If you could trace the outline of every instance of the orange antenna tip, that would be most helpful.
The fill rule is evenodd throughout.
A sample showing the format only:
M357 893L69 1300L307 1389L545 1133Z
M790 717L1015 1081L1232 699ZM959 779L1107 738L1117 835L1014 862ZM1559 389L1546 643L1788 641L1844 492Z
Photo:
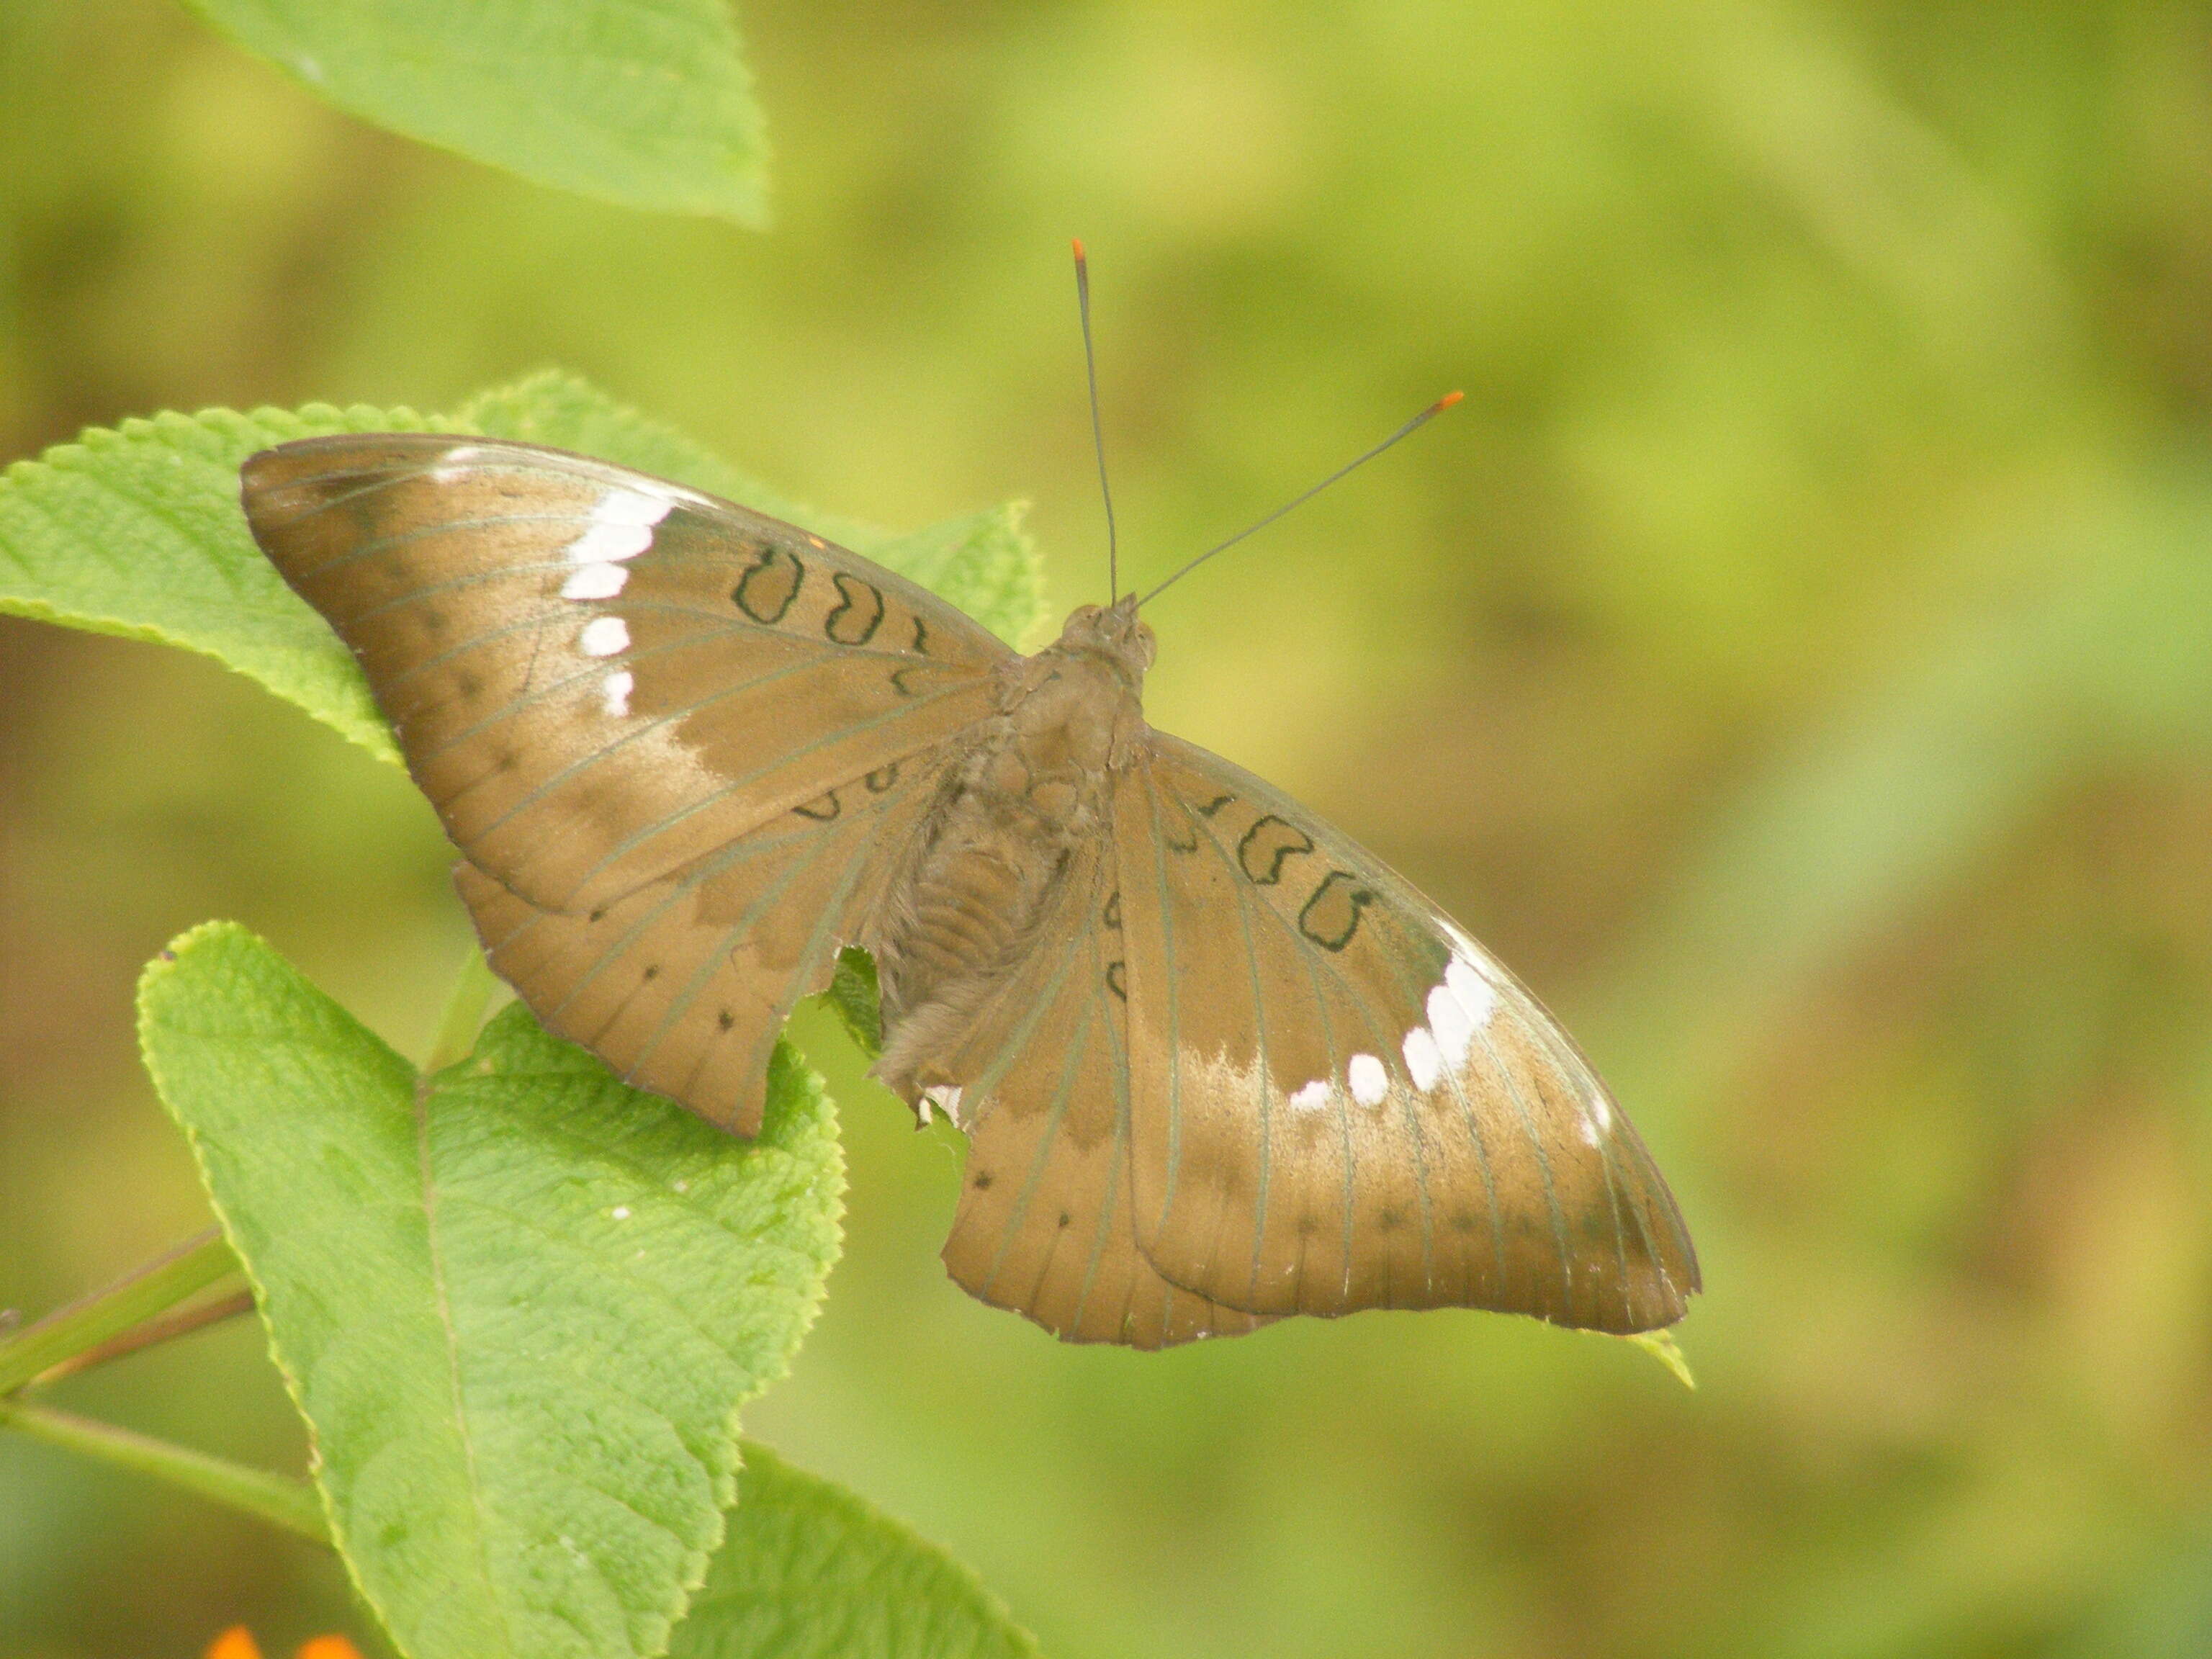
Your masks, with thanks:
M1079 238L1073 238L1072 244L1074 259L1079 263L1085 262L1086 258L1084 244Z
M1455 391L1431 404L1382 441L1269 514L1191 560L1167 579L1143 594L1137 602L1139 608L1205 562L1261 529L1400 441L1446 408L1462 400L1464 393Z

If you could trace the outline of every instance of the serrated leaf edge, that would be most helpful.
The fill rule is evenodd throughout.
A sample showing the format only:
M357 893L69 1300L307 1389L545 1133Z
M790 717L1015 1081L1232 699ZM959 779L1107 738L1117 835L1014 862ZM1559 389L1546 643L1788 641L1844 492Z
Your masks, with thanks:
M376 1616L382 1630L391 1632L391 1618L362 1577L343 1543L345 1534L330 1492L321 1476L322 1460L319 1429L306 1407L301 1383L281 1351L269 1318L266 1290L252 1255L241 1248L239 1229L209 1179L207 1162L198 1132L173 1105L149 1037L154 1018L149 999L154 988L173 973L185 955L217 939L235 939L273 951L267 942L240 924L222 919L201 923L173 939L142 971L135 998L141 1060L168 1116L185 1138L204 1192L253 1293L256 1316L262 1327L267 1352L308 1436L308 1469L334 1548L355 1589Z
M184 1134L210 1205L252 1290L268 1353L308 1435L310 1470L329 1533L350 1582L389 1637L393 1628L390 1613L362 1579L346 1546L347 1534L322 1475L319 1429L306 1408L301 1382L283 1356L267 1313L265 1288L226 1207L215 1194L197 1131L172 1105L148 1036L153 1022L149 994L189 953L218 939L234 939L258 948L297 975L298 970L268 941L240 923L217 919L199 924L173 939L142 971L136 998L141 1060L168 1115ZM665 1653L676 1626L688 1613L729 1533L729 1514L738 1500L746 1447L740 1431L743 1409L769 1388L789 1376L794 1356L818 1318L826 1297L828 1278L843 1249L846 1182L836 1104L823 1079L786 1037L779 1037L776 1054L794 1069L799 1086L827 1115L826 1165L813 1173L835 1183L828 1206L830 1249L827 1262L803 1300L793 1335L772 1366L760 1371L753 1387L734 1398L722 1427L734 1450L730 1468L712 1475L716 1510L708 1540L690 1556L678 1579L678 1594L665 1605L658 1641L642 1645L646 1659ZM474 1063L474 1053L434 1075L414 1074L416 1109L443 1078L459 1077ZM452 1338L441 1269L436 1281L441 1328ZM413 1066L364 1027L362 1032L401 1065ZM469 1486L472 1505L478 1498L471 1466Z

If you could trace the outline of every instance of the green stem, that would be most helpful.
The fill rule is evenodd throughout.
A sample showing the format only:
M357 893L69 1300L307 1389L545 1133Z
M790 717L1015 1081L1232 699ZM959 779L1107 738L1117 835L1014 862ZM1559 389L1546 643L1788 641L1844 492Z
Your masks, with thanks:
M498 985L482 951L473 948L449 993L429 1055L422 1069L424 1076L434 1075L468 1056L472 1051L488 1004Z
M307 1482L204 1454L52 1407L20 1401L0 1401L0 1423L53 1444L171 1483L322 1544L331 1542L319 1497Z
M216 1229L210 1228L110 1286L58 1310L0 1340L0 1396L5 1396L54 1364L92 1347L168 1309L238 1269L236 1258Z
M252 1291L242 1289L232 1294L174 1309L60 1361L36 1376L26 1388L40 1389L80 1372L227 1320L252 1312L255 1304Z

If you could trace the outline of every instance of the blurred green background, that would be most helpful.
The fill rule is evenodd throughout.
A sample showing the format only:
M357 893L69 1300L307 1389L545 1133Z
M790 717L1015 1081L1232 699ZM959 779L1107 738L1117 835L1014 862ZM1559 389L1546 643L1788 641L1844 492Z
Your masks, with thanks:
M2201 1656L2212 1631L2212 5L1749 0L745 3L742 13L777 150L772 234L643 216L563 197L354 125L158 0L0 0L0 457L155 408L353 399L434 409L542 364L575 368L795 495L896 527L1027 497L1059 609L1103 594L1103 562L1065 238L1092 249L1107 427L1129 562L1144 575L1243 526L1455 385L1464 406L1160 604L1152 718L1285 784L1426 885L1564 1013L1612 1079L1684 1201L1710 1285L1680 1334L1703 1384L1692 1395L1626 1346L1476 1314L1373 1315L1156 1356L1071 1349L958 1293L935 1261L956 1187L954 1142L913 1129L817 1018L800 1035L839 1082L853 1169L848 1252L797 1373L750 1413L752 1432L889 1508L975 1566L1058 1656ZM137 969L174 931L216 915L247 921L405 1050L420 1054L465 937L433 817L402 778L241 680L180 654L0 618L0 1304L36 1311L129 1267L204 1220L186 1155L137 1067L130 1000ZM278 1652L319 1629L365 1632L333 1562L302 1544L44 1448L0 1437L0 1656L166 1659L244 1619ZM72 1382L61 1402L233 1455L299 1466L302 1439L248 1323Z

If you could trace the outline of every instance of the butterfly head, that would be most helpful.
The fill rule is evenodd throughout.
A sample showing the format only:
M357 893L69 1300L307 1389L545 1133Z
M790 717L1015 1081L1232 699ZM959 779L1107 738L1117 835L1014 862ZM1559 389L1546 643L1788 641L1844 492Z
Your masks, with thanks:
M1137 597L1132 592L1108 606L1084 604L1067 617L1057 648L1065 653L1093 655L1109 660L1135 687L1156 658L1156 641L1152 629L1137 616Z

